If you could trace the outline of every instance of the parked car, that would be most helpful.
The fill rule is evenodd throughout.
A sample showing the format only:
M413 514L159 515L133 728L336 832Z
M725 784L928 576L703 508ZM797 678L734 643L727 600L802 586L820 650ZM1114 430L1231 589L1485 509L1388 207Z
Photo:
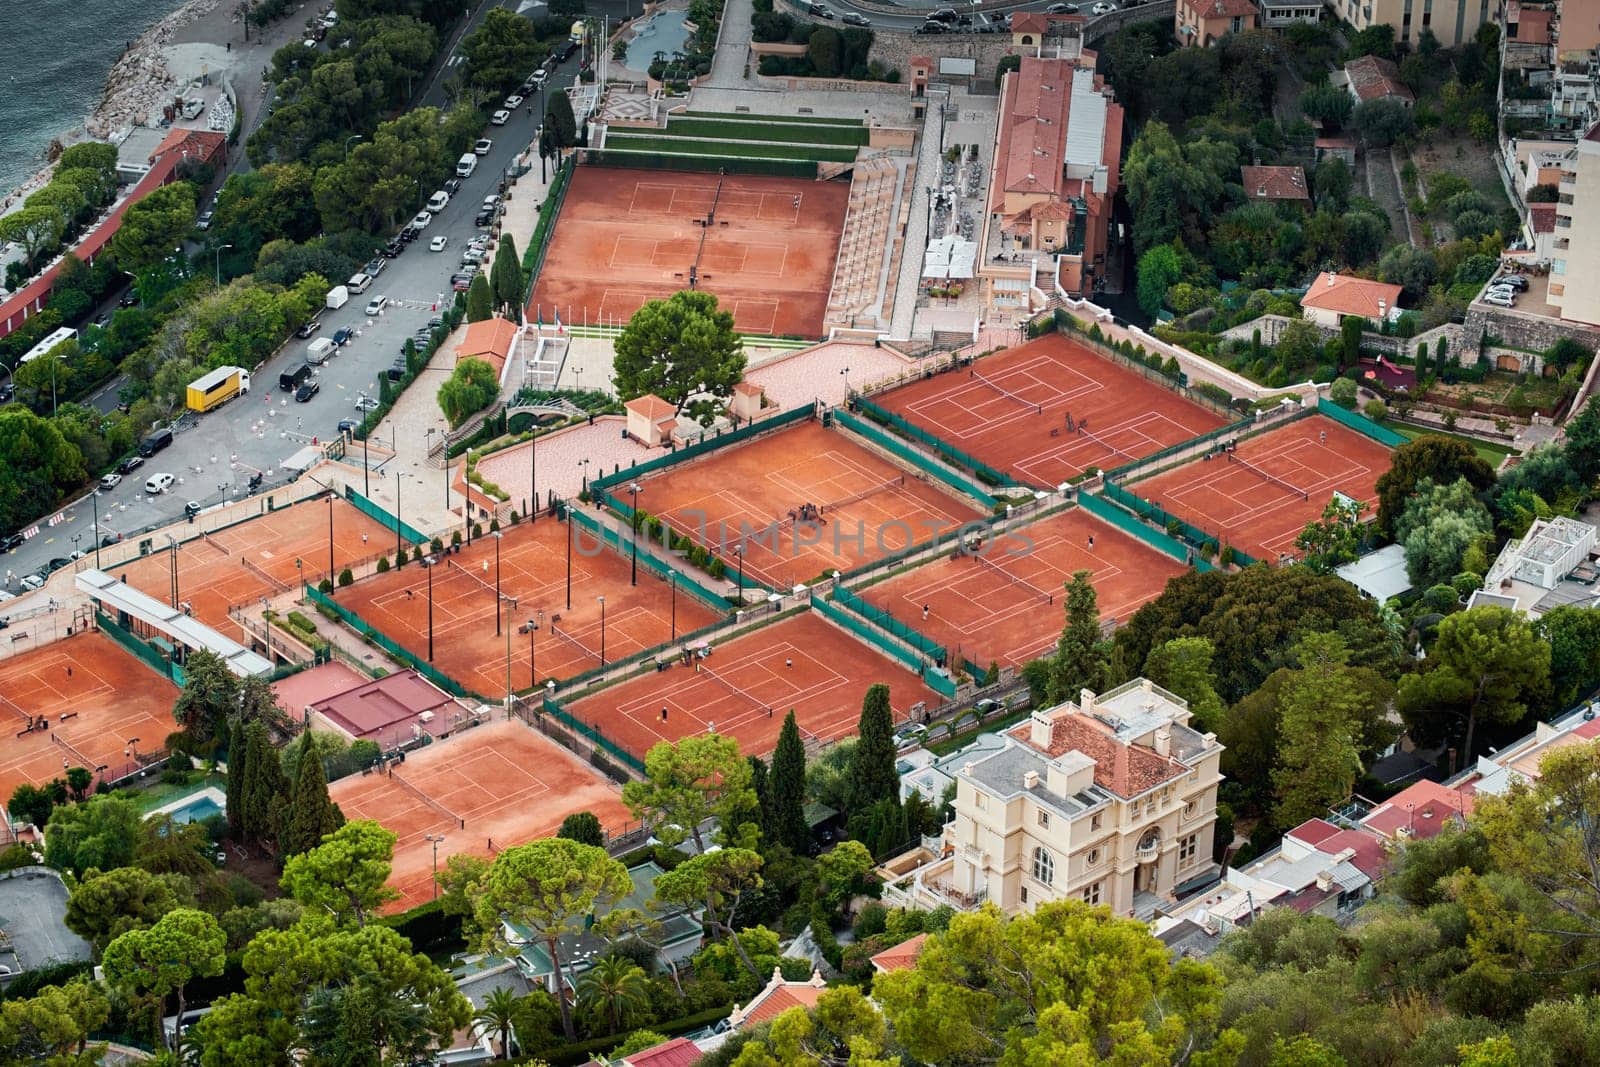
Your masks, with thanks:
M918 723L911 723L900 728L894 735L896 749L910 748L920 744L928 731L927 725Z
M524 103L524 97L517 94L512 94L505 99L503 106L507 111L514 111Z
M438 235L431 240L429 247L431 252L442 252L447 247L448 241L448 236L444 235Z
M171 487L175 481L175 476L170 473L162 472L151 475L145 483L145 491L147 495L159 495Z
M1514 274L1505 274L1493 280L1493 287L1508 286L1520 292L1526 292L1530 286L1528 280L1524 275Z
M493 223L495 214L492 210L486 209L481 209L474 218L474 225L481 228L489 226Z
M442 210L448 203L450 199L450 194L441 189L432 194L427 203L426 207L431 212L437 212Z
M330 338L335 345L342 347L355 337L353 328L347 327L342 327L333 334Z
M459 273L452 276L451 282L453 291L464 292L469 289L474 275Z
M1098 16L1108 14L1117 10L1117 5L1106 0L1100 0L1091 7L1091 14Z
M1481 302L1494 306L1509 308L1514 306L1515 298L1511 293L1503 291L1486 293Z
M192 519L201 512L202 506L199 502L191 500L185 503L185 512L186 516Z
M320 319L313 318L301 326L296 332L296 336L300 338L310 338L320 329L322 324Z
M387 265L387 259L380 257L375 257L367 263L363 270L369 277L376 279L383 271Z
M118 304L119 308L130 308L139 304L139 297L137 292L134 288L129 288L120 299Z
M823 4L815 3L811 3L808 8L810 14L816 17L830 20L836 17L834 13Z
M100 548L109 547L123 541L123 534L113 531L104 535L100 540Z
M384 247L382 254L389 258L396 258L404 251L405 243L399 236L390 240Z
M462 181L458 178L452 178L445 181L443 185L444 191L452 197L458 194L462 186Z
M919 26L915 32L924 35L935 35L950 32L944 23L930 20Z
M337 432L342 435L348 433L353 433L359 428L360 420L350 418L340 419L337 425Z
M24 544L26 539L20 534L11 534L0 539L0 552L4 552L9 553Z
M421 232L415 227L411 225L407 225L397 234L397 239L404 243L409 243L417 239Z
M944 7L935 10L927 16L928 20L942 22L955 22L959 17L957 11L951 7Z
M427 228L433 218L432 214L426 210L422 210L412 219L411 226L418 236L422 230Z
M200 214L196 223L196 228L202 231L209 230L214 217L214 213L208 210Z
M375 410L380 404L378 400L363 393L359 395L354 402L356 410L364 412Z
M46 581L47 575L38 573L30 573L20 579L21 586L30 591L39 589L43 587Z
M0 386L0 403L10 402L15 397L15 387L11 382L7 382Z
M388 300L386 295L378 295L371 299L364 310L364 314L368 316L375 316L381 313L388 305Z
M492 115L490 119L490 124L498 126L504 126L509 120L510 116L510 112L505 110L496 110Z
M871 25L871 21L864 16L856 12L846 12L841 15L841 21L847 24L857 26L866 27Z
M1050 4L1044 11L1048 14L1076 14L1080 11L1077 4L1064 2Z
M487 156L492 149L494 142L489 138L482 138L477 140L474 146L474 153L479 156Z
M488 210L497 210L501 204L501 197L497 194L490 194L484 197L482 204L482 208Z
M136 455L131 455L120 462L117 468L117 472L123 475L127 475L132 473L144 465L145 461L143 457Z
M320 392L320 383L315 380L308 380L301 384L295 393L294 398L297 403L307 403Z
M123 479L123 475L115 472L111 472L101 477L99 481L99 489L108 491L116 488Z

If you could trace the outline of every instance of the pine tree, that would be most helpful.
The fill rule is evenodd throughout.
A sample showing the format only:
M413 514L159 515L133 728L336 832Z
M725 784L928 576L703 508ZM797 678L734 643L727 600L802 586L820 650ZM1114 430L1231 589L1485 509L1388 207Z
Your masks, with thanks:
M276 839L279 828L279 813L285 801L287 792L277 751L271 745L265 725L257 721L246 728L249 766L249 775L245 789L242 828L247 839L257 842Z
M800 855L809 852L812 837L804 813L805 783L805 755L794 711L791 709L785 718L773 757L767 788L769 817L767 827L768 840L784 845Z
M1056 704L1075 698L1083 687L1098 691L1104 680L1107 667L1107 659L1101 632L1096 592L1089 581L1091 571L1081 570L1074 573L1067 587L1065 611L1066 621L1051 666L1049 702Z
M888 686L880 683L870 687L864 699L858 727L859 741L853 753L851 767L851 807L861 810L879 801L898 802L899 781L895 766L896 748L893 736L893 725Z
M321 843L323 836L337 830L343 821L329 796L327 781L321 758L314 752L309 729L304 736L292 793L292 800L280 838L281 854L286 857L308 851Z
M771 826L768 784L769 774L768 766L759 756L746 756L751 774L751 787L756 799L756 807L763 836L767 839L771 840Z
M243 824L245 805L251 771L249 744L245 732L235 730L229 756L226 795L226 816L231 834L237 838L243 838Z

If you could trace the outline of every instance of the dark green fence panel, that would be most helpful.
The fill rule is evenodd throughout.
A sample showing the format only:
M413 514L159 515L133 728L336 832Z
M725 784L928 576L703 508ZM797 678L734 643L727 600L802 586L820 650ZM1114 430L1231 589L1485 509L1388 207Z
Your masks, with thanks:
M896 619L888 612L873 605L841 586L828 595L830 599L861 616L940 664L944 666L948 657L947 650L936 642Z
M862 396L856 395L851 398L851 404L872 419L913 440L925 445L951 462L970 470L981 478L995 485L1020 484L1013 476L984 463L975 457Z
M888 638L887 634L873 626L864 619L846 611L832 603L812 595L811 604L816 610L827 618L860 637L871 645L915 672L921 673L925 665L923 658L908 648Z
M1078 502L1089 513L1133 537L1182 562L1187 562L1192 554L1195 558L1195 566L1202 572L1212 570L1212 565L1199 556L1198 552L1166 533L1155 530L1097 496L1086 493L1079 493ZM1115 488L1118 494L1126 492L1113 486L1107 486L1108 491Z
M569 713L553 698L545 695L542 705L544 712L550 715L566 728L601 748L624 765L640 774L645 773L645 765L642 759L603 734L598 725L585 724Z
M308 584L303 586L304 595L318 605L330 610L364 637L370 639L393 658L408 665L437 686L454 696L469 697L486 702L484 698L471 693L463 687L374 627L361 617L317 589Z
M603 475L589 481L590 488L607 488L689 460L706 453L803 420L815 415L815 406L808 403L777 415L757 421L740 428L718 433L677 449L663 456L641 463L637 463L608 475Z
M100 630L163 677L182 683L174 673L176 666L164 653L133 633L97 608L96 617Z
M678 584L710 606L723 610L729 608L728 600L698 581L682 567L675 567L659 558L646 546L648 542L641 542L637 550L640 562L663 579L675 573ZM575 506L568 513L577 525L624 556L631 558L633 547L631 542L624 540L619 532L585 513ZM627 508L626 504L611 498L612 505Z
M414 545L428 543L429 538L417 530L351 487L345 486L345 496L357 509L377 521L391 531L398 530L402 538Z
M1396 448L1405 443L1406 439L1401 435L1368 419L1364 416L1346 409L1320 396L1317 405L1317 412L1390 448Z
M833 413L839 422L861 436L872 441L909 463L982 503L984 507L993 509L999 501L974 483L939 464L930 462L927 457L868 422L837 408Z

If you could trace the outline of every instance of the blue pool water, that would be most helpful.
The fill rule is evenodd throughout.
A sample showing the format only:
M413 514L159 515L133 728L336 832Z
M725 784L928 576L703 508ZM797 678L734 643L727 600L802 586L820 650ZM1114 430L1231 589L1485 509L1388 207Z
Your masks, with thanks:
M685 24L686 11L678 10L669 10L657 13L641 23L636 34L627 47L625 63L629 69L642 72L647 71L657 52L665 53L668 58L675 52L682 50L690 32Z
M171 811L174 822L181 823L198 822L215 815L223 815L223 808L214 800L207 796L200 796Z

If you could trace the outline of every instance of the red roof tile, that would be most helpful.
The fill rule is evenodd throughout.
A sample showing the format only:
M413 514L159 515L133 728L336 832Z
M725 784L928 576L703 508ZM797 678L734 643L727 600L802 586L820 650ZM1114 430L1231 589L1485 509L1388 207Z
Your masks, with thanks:
M646 394L625 402L625 408L628 412L638 414L651 419L661 419L675 414L676 410L673 405L654 394Z
M1309 202L1310 197L1304 172L1300 166L1246 166L1241 168L1242 180L1247 198L1266 200L1295 200Z
M1013 34L1026 33L1043 34L1047 32L1050 20L1046 15L1040 12L1017 12L1012 15L1010 29Z
M1338 828L1321 819L1312 818L1306 821L1293 829L1286 835L1313 847L1318 847L1321 842L1337 833Z
M919 934L912 938L872 956L870 961L878 971L884 973L912 968L919 958L927 938L927 934Z
M1110 728L1091 717L1069 711L1058 713L1052 722L1049 746L1042 751L1053 758L1075 750L1094 761L1093 778L1096 784L1123 798L1139 795L1162 783L1187 773L1187 768L1174 759L1158 755L1153 749L1137 744L1123 742L1114 735ZM1030 744L1031 727L1025 724L1012 732L1012 736Z
M1399 79L1397 66L1392 61L1368 55L1346 63L1344 69L1358 98L1363 101L1392 97L1409 102L1414 100L1413 94Z
M785 983L774 988L770 987L758 996L747 1009L739 1024L742 1027L772 1020L791 1008L798 1007L809 1009L815 1006L824 988L806 983Z
M1331 855L1336 855L1348 849L1353 853L1349 862L1369 878L1377 881L1389 867L1389 854L1383 840L1374 833L1358 829L1346 829L1325 838L1317 847L1319 851Z
M1547 9L1529 9L1525 8L1520 11L1517 21L1511 24L1517 27L1516 35L1512 43L1520 44L1547 45L1551 43L1551 28L1554 12Z
M627 1056L624 1061L629 1067L691 1067L699 1061L703 1055L697 1044L686 1038L680 1037Z
M1001 117L1001 142L1002 192L1057 194L1062 182L1073 66L1065 60L1023 57L1018 71L1006 76L1005 112Z
M1533 203L1528 205L1531 227L1534 233L1552 233L1555 227L1557 205L1553 203Z
M1252 0L1198 0L1194 8L1199 18L1205 19L1216 18L1248 18L1257 15L1258 10Z
M1301 300L1301 306L1371 319L1378 319L1397 306L1402 290L1400 286L1326 272L1319 274Z
M1455 817L1470 814L1474 805L1473 796L1431 781L1419 781L1394 796L1370 813L1362 822L1363 826L1386 837L1395 837L1403 831L1416 840L1434 837Z

